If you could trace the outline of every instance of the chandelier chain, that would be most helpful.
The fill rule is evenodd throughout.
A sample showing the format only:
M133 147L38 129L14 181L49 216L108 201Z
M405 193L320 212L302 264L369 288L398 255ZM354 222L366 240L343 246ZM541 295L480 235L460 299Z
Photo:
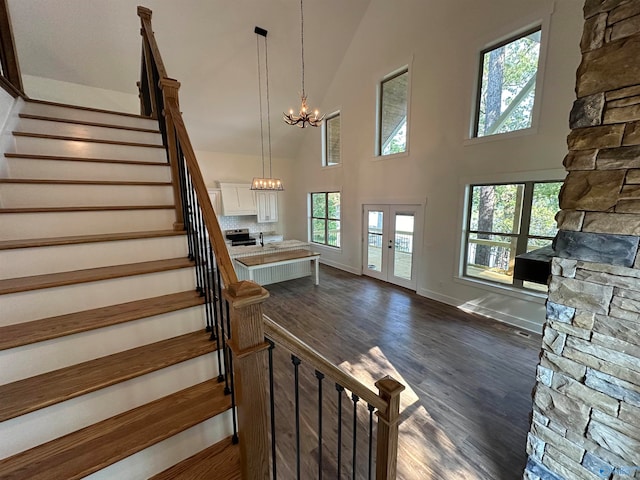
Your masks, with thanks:
M262 94L262 90L261 71L260 56L259 37L257 34L256 37L257 55L258 73L259 99L260 121L261 148L262 168L262 177L264 178L265 174L264 165L264 134L263 123Z
M303 0L300 1L301 17L301 58L302 88L302 97L305 97L305 75L304 52L304 25L303 4Z
M270 109L269 82L268 55L268 41L266 36L264 37L265 47L265 59L266 81L266 90L267 112L268 143L269 169L269 178L273 177L272 176L272 161L271 138ZM264 178L264 171L263 176Z

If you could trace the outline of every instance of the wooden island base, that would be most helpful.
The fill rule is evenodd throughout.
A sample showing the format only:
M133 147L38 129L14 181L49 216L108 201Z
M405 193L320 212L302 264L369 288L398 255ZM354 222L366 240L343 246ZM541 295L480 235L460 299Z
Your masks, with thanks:
M319 285L319 262L320 254L302 249L294 250L251 256L237 258L234 260L247 269L249 273L249 280L254 280L254 271L257 269L267 268L295 263L309 261L313 263L315 268L315 285Z

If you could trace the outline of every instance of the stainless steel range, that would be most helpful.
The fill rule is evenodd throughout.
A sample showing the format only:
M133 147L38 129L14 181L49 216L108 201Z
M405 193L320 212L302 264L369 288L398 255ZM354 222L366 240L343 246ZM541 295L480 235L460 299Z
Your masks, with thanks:
M224 232L226 239L231 241L231 246L239 246L256 245L256 238L249 236L249 229L243 228L245 229L239 229L225 230Z

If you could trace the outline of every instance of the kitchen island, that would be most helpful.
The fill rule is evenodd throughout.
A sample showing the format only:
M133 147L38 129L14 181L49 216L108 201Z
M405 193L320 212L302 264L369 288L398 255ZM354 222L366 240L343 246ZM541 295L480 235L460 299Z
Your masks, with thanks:
M286 240L281 242L270 243L263 246L245 246L229 247L229 252L239 280L252 280L261 285L265 285L313 275L317 268L319 254L312 255L297 253L302 250L311 253L309 243L296 240ZM283 257L278 260L278 254L284 252L293 252L289 255L283 255L287 257L293 257L287 260ZM247 261L247 266L238 260L249 257L262 257ZM312 269L312 260L315 265L316 269ZM303 258L308 261L299 260Z

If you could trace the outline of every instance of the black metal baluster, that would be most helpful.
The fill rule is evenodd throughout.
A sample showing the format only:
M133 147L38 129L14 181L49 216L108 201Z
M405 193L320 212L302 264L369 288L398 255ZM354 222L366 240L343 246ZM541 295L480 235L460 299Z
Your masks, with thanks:
M180 208L182 209L184 226L187 233L189 233L187 215L188 215L187 194L186 190L187 190L185 175L186 167L182 151L176 131L174 128L173 134L175 138L177 154L177 166L179 186L180 196ZM189 251L190 252L189 259L192 255L191 247Z
M203 297L204 295L204 279L202 273L202 258L203 254L201 242L202 230L202 220L194 189L193 188L193 184L191 184L191 189L193 197L193 209L196 228L195 233L196 259L196 267L198 290ZM189 180L192 180L191 176Z
M206 331L210 332L212 329L212 320L210 314L209 305L211 296L210 283L210 278L208 270L209 265L208 261L209 255L209 249L207 243L206 226L204 223L204 218L202 210L198 207L198 215L200 219L202 227L200 238L200 243L202 254L200 269L201 269L203 280L203 292L205 300Z
M294 366L294 380L295 388L294 392L295 396L295 422L296 444L296 476L297 480L300 480L300 433L299 390L299 365L301 364L301 360L294 355L291 355L291 359Z
M231 393L229 386L229 379L230 371L228 367L228 352L229 348L228 348L226 340L227 338L225 334L225 329L224 321L221 322L221 330L222 340L224 351L225 366L224 373L224 379L225 385L224 392L226 396ZM226 304L227 315L229 314L229 310L228 301L224 299L224 303Z
M323 447L323 442L322 438L323 434L322 410L323 402L322 386L322 382L325 377L325 375L317 370L316 369L315 375L318 380L318 476L319 480L322 480L323 462L322 463Z
M231 408L232 414L233 432L232 443L237 444L239 440L238 438L237 427L236 408L235 393L233 371L233 364L232 353L231 349L228 349L228 366L230 373L231 391L230 389L231 397ZM225 390L225 394L227 393Z
M192 258L197 264L198 260L198 253L197 242L198 228L195 216L194 193L190 174L186 171L185 181L186 181L188 201L188 208L190 228L190 235L189 235L192 246ZM197 268L196 270L196 275L197 291L201 293L200 280Z
M273 350L275 347L275 343L265 337L265 341L269 344L268 351L269 381L270 402L271 432L271 443L272 465L272 478L273 480L277 479L276 448L275 416L274 380L273 367Z
M221 338L221 342L223 350L223 353L226 343L226 339L224 333L224 319L223 310L222 287L222 283L219 268L217 268L216 271L217 284L218 288L217 293L217 304L219 312L218 319L219 317L220 332L217 332ZM225 373L221 369L217 380L219 384L225 380Z
M208 263L210 267L206 270L210 281L210 300L207 306L209 310L212 319L211 340L216 340L218 350L220 345L218 334L218 322L216 304L216 291L217 285L215 275L215 270L217 267L210 238L209 237L207 242L208 254Z
M342 450L342 420L341 422L342 414L342 394L344 391L344 387L336 383L335 387L338 393L338 410L337 421L338 419L337 432L338 436L337 443L337 477L341 479L341 472Z
M360 399L354 392L351 397L353 402L353 441L352 464L352 479L354 480L356 479L357 463L357 404Z
M373 415L375 407L371 404L367 404L368 409L369 413L369 431L368 454L368 479L371 480L372 478L372 461L373 439Z

